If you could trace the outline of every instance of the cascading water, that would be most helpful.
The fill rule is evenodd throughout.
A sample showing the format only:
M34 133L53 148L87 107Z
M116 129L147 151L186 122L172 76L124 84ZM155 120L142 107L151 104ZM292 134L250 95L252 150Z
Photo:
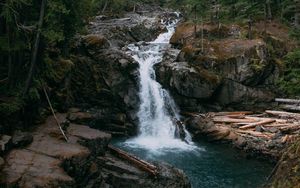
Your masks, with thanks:
M169 20L164 23L167 29L167 32L159 35L157 39L152 42L141 45L132 44L128 46L129 52L135 60L139 63L140 83L140 91L139 96L141 101L138 113L140 133L138 137L127 141L128 144L148 149L157 151L160 149L172 149L176 148L189 149L194 148L189 135L189 134L185 129L180 131L184 131L185 137L184 141L176 137L176 132L178 132L176 122L179 118L177 107L167 91L156 81L155 74L154 65L161 62L165 51L170 46L169 41L175 30L175 27L178 20Z

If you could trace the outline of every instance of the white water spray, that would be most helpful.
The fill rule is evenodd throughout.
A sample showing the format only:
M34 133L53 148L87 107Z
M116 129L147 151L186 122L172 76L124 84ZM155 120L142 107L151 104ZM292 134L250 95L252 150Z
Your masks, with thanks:
M132 44L128 46L129 52L135 60L139 63L140 83L140 91L139 95L141 103L138 113L140 133L137 137L126 142L128 144L134 147L140 147L158 152L161 149L194 149L189 133L185 131L186 135L186 143L179 138L175 138L175 132L176 126L172 120L172 118L179 119L178 110L173 100L165 89L156 81L155 74L154 65L161 62L165 51L170 46L169 41L175 30L175 27L178 20L169 21L166 23L167 32L159 35L155 41L141 45L136 45Z

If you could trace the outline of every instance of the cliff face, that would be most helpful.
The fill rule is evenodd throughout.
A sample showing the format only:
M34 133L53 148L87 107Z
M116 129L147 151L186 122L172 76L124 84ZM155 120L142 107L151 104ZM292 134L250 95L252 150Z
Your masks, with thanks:
M162 11L146 13L142 15L135 13L127 13L124 18L117 19L113 19L102 16L98 16L89 24L88 34L77 38L73 45L71 59L67 61L49 59L49 65L56 64L53 68L54 74L49 74L48 79L48 86L52 88L51 93L53 100L58 102L60 109L64 110L69 107L76 106L89 111L93 115L93 120L89 122L92 127L107 131L114 135L126 136L135 134L137 129L137 123L136 113L139 101L138 92L139 85L138 84L138 63L126 53L126 45L130 43L142 41L151 41L160 33L164 31L164 27L161 23L161 19L165 19L175 15Z
M268 48L268 43L262 38L258 38L250 40L243 37L244 29L236 25L228 25L219 27L212 25L197 26L197 31L195 36L193 24L183 23L177 27L176 32L172 37L171 42L178 50L173 50L176 54L167 54L166 60L157 67L157 75L162 84L173 92L178 103L183 109L198 111L203 109L203 105L210 103L214 103L224 107L229 106L239 108L247 108L247 106L254 106L260 103L269 102L274 98L274 94L270 91L275 87L275 81L279 75L279 66L275 60L271 55Z

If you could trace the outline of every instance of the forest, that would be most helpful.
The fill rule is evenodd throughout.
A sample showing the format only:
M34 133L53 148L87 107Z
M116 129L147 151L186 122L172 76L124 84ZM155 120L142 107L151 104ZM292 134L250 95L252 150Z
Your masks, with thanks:
M70 59L72 44L76 39L76 35L86 32L85 26L93 16L99 13L107 12L115 17L121 16L122 12L133 11L136 5L144 3L152 3L180 10L191 20L195 22L195 13L198 22L202 16L205 21L232 22L247 22L248 19L257 20L269 20L276 19L290 27L290 36L298 40L300 39L299 26L299 2L296 0L240 1L228 0L212 1L208 4L206 1L190 0L153 1L117 0L108 1L94 0L81 0L74 2L56 0L47 2L46 0L38 2L27 0L8 0L0 3L1 17L0 21L1 25L0 38L1 49L0 53L1 67L0 75L1 87L1 103L0 108L1 114L5 114L3 118L10 114L25 107L28 102L31 105L39 101L42 85L47 85L47 77L55 77L55 66L54 62L58 60L66 60ZM297 95L300 90L298 83L300 78L299 66L300 52L297 48L285 56L284 60L285 72L278 82L280 86L287 95Z
M138 65L129 63L137 58L128 59L128 53L121 51L130 43L142 41L152 41L155 34L160 34L168 30L156 22L149 21L151 27L147 26L147 16L160 13L159 19L172 21L171 11L180 13L181 18L170 40L173 48L179 50L174 62L186 62L190 65L180 73L174 72L175 68L163 63L154 69L158 82L172 94L180 110L188 117L193 117L192 112L203 113L225 111L259 111L261 106L273 107L275 98L285 98L295 100L291 116L298 118L300 94L300 0L78 0L74 1L66 0L1 0L0 5L0 135L12 134L17 130L28 131L42 123L54 113L65 113L74 106L89 111L97 111L97 119L88 125L93 128L106 129L119 136L133 136L141 129L136 128L141 120L135 115L143 107L135 107L143 99L134 99L143 96L131 94L140 90L135 88L140 85L135 79ZM239 63L241 58L250 63L239 72L225 74L230 68L222 67L222 63ZM175 123L180 135L184 134L182 123L175 117ZM239 93L240 89L246 91L235 101L235 95L230 93ZM198 75L194 76L194 71L186 73L189 68L194 68ZM243 118L253 118L246 113L240 113ZM114 65L114 61L125 62L124 65ZM123 114L112 120L112 114ZM133 23L136 16L141 25ZM252 128L261 125L250 122ZM166 61L174 58L169 53ZM123 122L125 127L120 127L118 122ZM190 119L182 122L196 122ZM229 114L225 119L237 114ZM230 124L245 122L226 122ZM286 185L278 183L275 187ZM236 28L238 34L231 28ZM214 123L221 121L217 118ZM168 106L166 111L172 108ZM174 112L169 112L174 116ZM241 50L244 54L240 55Z

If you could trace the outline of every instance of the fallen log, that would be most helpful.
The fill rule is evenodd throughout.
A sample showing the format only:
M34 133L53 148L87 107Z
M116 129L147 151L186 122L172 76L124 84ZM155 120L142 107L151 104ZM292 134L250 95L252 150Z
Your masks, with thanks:
M70 141L68 139L68 138L65 133L64 130L63 130L61 125L57 117L56 116L55 112L52 106L52 104L50 100L46 90L44 86L43 89L43 90L46 97L47 101L52 113L54 118L56 122L58 127L59 127L59 129L61 132L66 142Z
M293 125L291 124L286 123L284 124L269 124L263 125L266 127L282 127L290 125Z
M297 105L282 105L279 107L285 110L294 111L298 112L296 111L300 111L300 105L299 104Z
M257 122L257 120L249 119L238 119L230 118L226 116L221 117L220 115L219 117L213 118L213 121L216 123L250 123Z
M155 176L158 174L158 170L157 167L145 161L140 159L135 156L129 154L122 150L117 148L110 145L108 145L108 148L111 152L119 157L129 161L134 164L141 169Z
M245 115L243 114L235 114L233 115L227 115L227 117L237 119L245 119Z
M282 111L276 111L266 110L265 112L270 115L277 116L283 118L292 118L298 120L300 120L300 115L299 113L295 113Z
M266 119L268 120L264 120L256 123L253 123L239 127L239 129L246 129L253 128L259 125L263 125L275 122L277 120L271 119Z
M276 103L277 102L286 103L296 104L300 104L300 100L296 99L289 99L279 98L275 98Z
M300 127L297 123L297 125L290 125L282 127L279 128L279 130L283 133L291 133L300 129Z
M281 138L281 143L286 143L289 137L289 135L285 135L285 136Z
M268 133L264 133L248 130L236 130L237 133L247 134L251 135L255 137L260 137L268 139L271 139L273 135L274 134Z
M215 116L221 116L236 115L249 115L254 113L251 111L236 111L234 112L219 112L215 113Z
M260 121L262 121L271 119L271 118L263 117L250 117L246 116L245 119L250 119ZM273 119L277 121L275 122L281 123L285 123L288 121L283 119L272 118Z

